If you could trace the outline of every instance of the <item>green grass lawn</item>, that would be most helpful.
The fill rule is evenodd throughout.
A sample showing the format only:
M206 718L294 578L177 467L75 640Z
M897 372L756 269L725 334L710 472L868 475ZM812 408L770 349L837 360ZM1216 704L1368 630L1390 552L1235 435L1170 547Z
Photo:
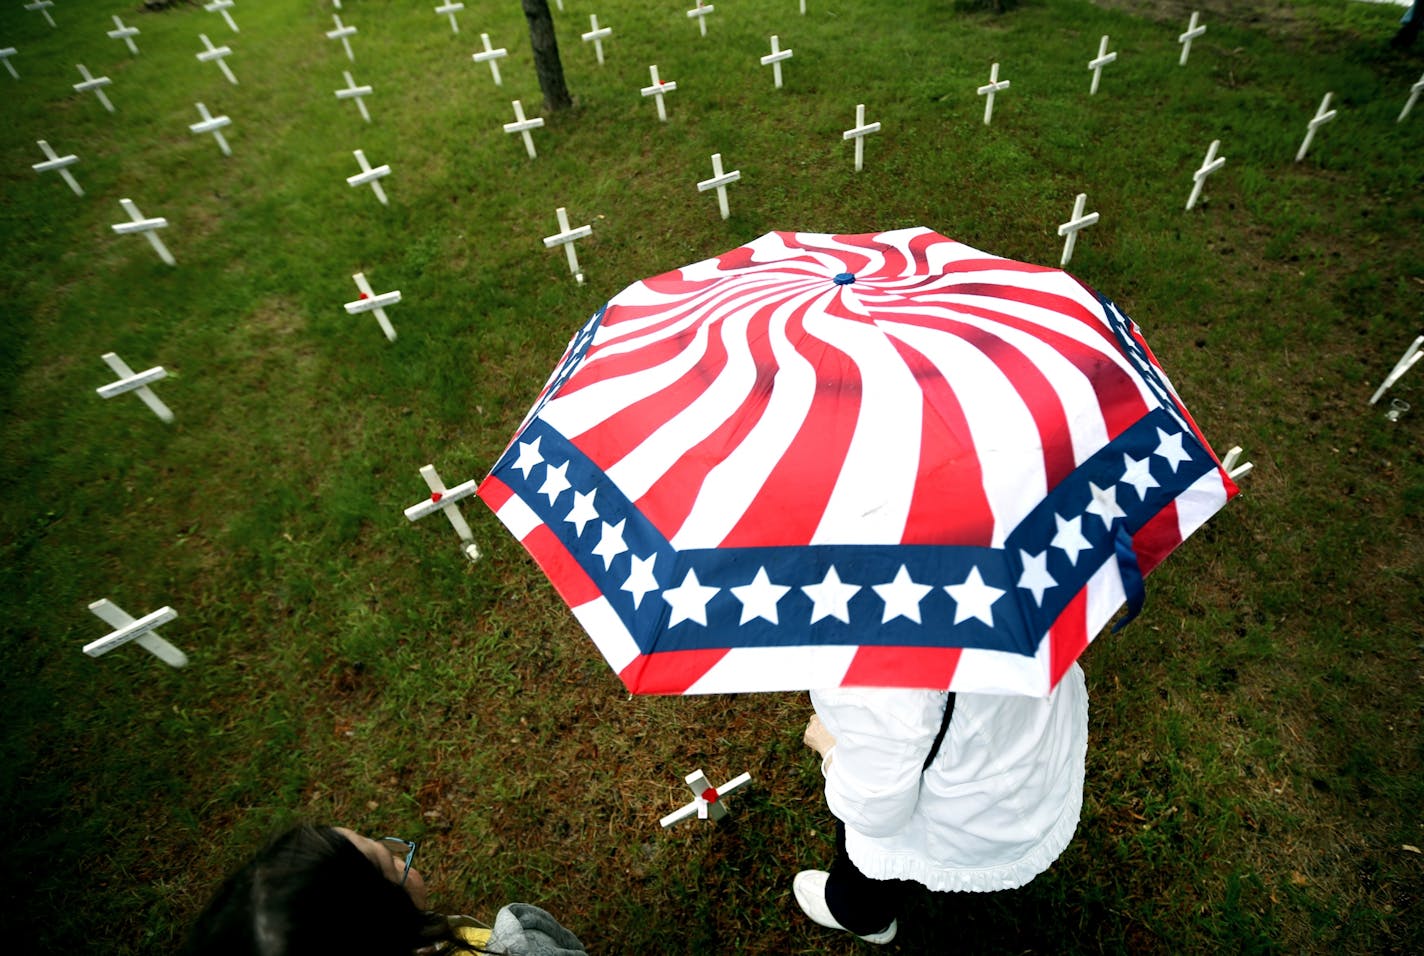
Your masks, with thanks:
M1424 55L1389 50L1397 9L1335 0L1200 6L1208 31L1176 62L1191 4L1034 0L997 15L967 3L807 0L719 0L704 40L680 2L566 0L554 17L575 110L545 113L517 0L467 0L457 36L428 1L347 0L355 64L334 41L325 0L240 0L237 35L195 3L147 13L136 0L60 0L54 29L14 0L0 9L0 38L21 78L0 71L0 484L0 798L10 830L3 893L21 951L170 951L219 879L274 830L304 819L417 838L435 907L485 916L514 898L547 906L599 953L829 953L861 949L805 920L789 893L793 872L830 861L832 836L814 756L801 745L805 695L630 699L532 561L481 504L465 507L485 558L469 564L441 518L410 525L400 512L425 494L417 469L433 462L449 484L485 475L578 326L626 283L732 248L772 229L859 233L919 224L1012 259L1055 265L1076 193L1102 221L1081 235L1070 269L1135 318L1218 453L1239 444L1255 464L1242 495L1153 575L1143 616L1084 655L1092 705L1088 790L1077 838L1053 869L1022 890L985 897L913 895L892 952L1410 952L1424 951L1423 800L1424 369L1410 372L1390 394L1415 406L1395 424L1367 399L1420 328L1424 302L1424 104L1396 123ZM79 649L105 631L86 605L104 596L136 615L170 604L180 616L162 632L192 659L175 672L134 646L91 660ZM683 774L698 766L717 781L751 771L726 823L659 831L657 819L684 801ZM177 416L165 426L132 396L100 400L106 351L170 373L155 389ZM171 269L139 237L114 235L123 196L168 222ZM345 315L360 270L378 292L401 289L390 344L371 317ZM574 284L561 253L543 248L560 205L594 233L577 247L587 284ZM741 173L727 222L697 189L715 151ZM347 184L357 148L391 168L388 207ZM502 129L515 98L545 120L535 162ZM34 174L39 139L78 157L79 198L54 173ZM189 130L199 102L230 117L231 158ZM858 175L844 141L858 102L881 124ZM639 92L653 63L676 84L665 125ZM1187 213L1191 176L1214 138L1228 161ZM110 78L115 114L73 89L79 62ZM345 69L372 86L370 125L335 95ZM507 50L501 88L471 59L483 31ZM237 87L197 59L200 33L229 46ZM1339 111L1300 164L1292 158L1325 92ZM986 128L976 93L994 61L1010 82ZM774 33L793 52L781 91L758 62ZM1087 65L1104 33L1120 54L1091 98ZM579 37L592 13L613 30L602 68ZM105 34L115 13L140 30L138 57Z

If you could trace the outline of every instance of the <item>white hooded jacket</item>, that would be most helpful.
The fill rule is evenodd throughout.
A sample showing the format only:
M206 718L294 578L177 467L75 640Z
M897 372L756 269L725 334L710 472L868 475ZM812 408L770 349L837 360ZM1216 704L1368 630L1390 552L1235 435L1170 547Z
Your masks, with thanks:
M1048 699L960 693L940 752L927 770L921 771L940 726L947 695L943 692L890 689L842 688L811 692L812 705L836 742L823 763L828 807L847 825L847 852L859 871L873 879L911 879L937 891L993 891L1023 886L1049 867L1071 841L1081 811L1087 741L1087 693L1082 670L1074 664Z

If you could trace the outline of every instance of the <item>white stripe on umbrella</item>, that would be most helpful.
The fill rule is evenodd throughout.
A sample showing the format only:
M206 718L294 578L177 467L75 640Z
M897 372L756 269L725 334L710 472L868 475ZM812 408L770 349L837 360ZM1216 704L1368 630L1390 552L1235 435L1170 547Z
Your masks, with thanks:
M776 385L759 420L723 461L710 470L686 520L669 541L675 549L716 547L730 534L796 437L815 398L816 371L792 345L786 335L786 326L792 314L824 296L824 290L795 297L776 307L768 331L770 347L777 364Z
M857 424L832 489L810 544L896 544L902 540L919 470L923 394L914 377L882 330L871 324L814 312L805 322L807 333L848 356L859 374L858 390L839 399L844 402L858 401ZM854 304L854 285L843 287L840 296Z
M1036 433L1037 426L1015 387L980 350L962 340L931 329L901 326L896 335L921 353L940 371L960 401L982 472L982 484L995 523L990 547L1002 547L1006 537L1048 492L1045 465L1041 451L1020 443L1006 442L1005 437Z

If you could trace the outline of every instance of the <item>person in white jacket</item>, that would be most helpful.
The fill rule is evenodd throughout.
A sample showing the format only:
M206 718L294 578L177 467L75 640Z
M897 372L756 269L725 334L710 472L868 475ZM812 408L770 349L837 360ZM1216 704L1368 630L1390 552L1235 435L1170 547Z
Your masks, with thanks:
M843 688L811 692L814 711L804 741L822 755L826 800L837 821L837 857L829 871L809 870L797 874L793 885L797 902L815 922L833 929L845 929L875 944L893 940L901 891L893 880L913 880L935 891L984 892L1021 887L1048 868L1070 843L1081 811L1087 741L1087 694L1082 670L1075 663L1048 698L893 689ZM942 742L930 758L943 724Z

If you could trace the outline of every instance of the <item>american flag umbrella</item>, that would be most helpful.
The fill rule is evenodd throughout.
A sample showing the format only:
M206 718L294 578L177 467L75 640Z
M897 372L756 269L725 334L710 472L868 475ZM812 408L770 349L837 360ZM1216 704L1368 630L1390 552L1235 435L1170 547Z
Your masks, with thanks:
M994 257L921 227L861 236L773 232L729 253L635 283L611 299L579 332L478 493L540 565L630 692L672 694L812 689L851 685L1046 695L1120 607L1142 605L1143 577L1237 492L1132 321L1107 299L1063 271Z

